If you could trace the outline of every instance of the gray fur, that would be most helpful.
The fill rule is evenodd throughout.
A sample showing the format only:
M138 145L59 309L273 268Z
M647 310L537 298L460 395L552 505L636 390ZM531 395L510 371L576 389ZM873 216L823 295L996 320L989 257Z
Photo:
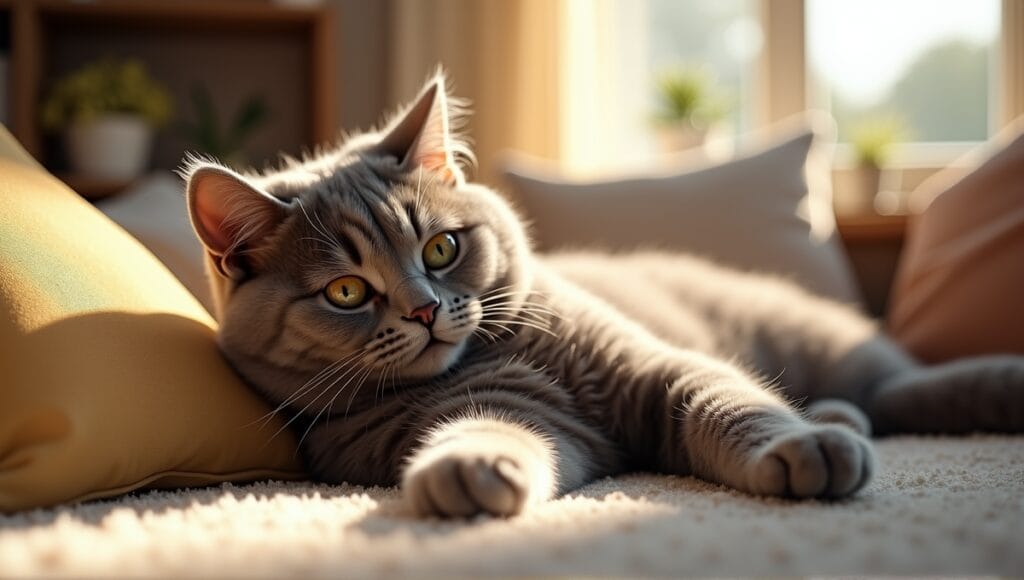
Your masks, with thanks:
M869 483L875 464L867 433L974 431L1024 431L1024 357L976 359L923 369L857 312L770 277L730 271L688 256L659 253L534 255L521 222L499 194L464 180L456 153L469 151L451 130L456 123L440 77L431 81L419 99L381 131L357 137L334 151L268 174L243 176L201 159L188 164L189 205L198 235L207 245L223 352L241 375L290 420L312 473L324 481L403 486L410 507L422 515L465 516L483 512L507 516L601 476L636 468L697 476L755 494L832 498L848 496ZM380 293L368 306L349 313L332 306L322 294L328 282L345 275L360 275ZM455 232L461 249L453 266L429 272L420 257L424 242L436 233ZM415 308L436 299L440 304L431 328L409 315Z

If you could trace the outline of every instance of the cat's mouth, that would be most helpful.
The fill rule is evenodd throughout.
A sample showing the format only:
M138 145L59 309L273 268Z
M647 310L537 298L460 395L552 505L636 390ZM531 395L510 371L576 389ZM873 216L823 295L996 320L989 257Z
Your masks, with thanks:
M429 338L415 355L411 357L406 365L404 373L411 377L428 377L437 375L446 371L458 356L461 351L460 344L439 338L431 334Z
M455 343L441 339L437 337L432 333L431 334L429 340L417 356L420 356L428 350L435 347L448 347L455 346Z

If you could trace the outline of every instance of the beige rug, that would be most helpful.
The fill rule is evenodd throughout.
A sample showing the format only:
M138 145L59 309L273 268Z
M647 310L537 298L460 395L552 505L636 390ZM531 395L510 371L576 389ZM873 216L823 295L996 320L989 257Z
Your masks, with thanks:
M791 502L753 498L689 478L638 475L602 480L524 516L506 521L481 518L471 522L412 521L401 517L395 490L288 483L266 483L174 492L152 492L133 497L0 518L0 576L71 575L346 576L628 575L632 576L846 574L974 574L1024 575L1024 437L980 437L967 438L903 438L878 442L882 468L873 485L855 499L841 503Z

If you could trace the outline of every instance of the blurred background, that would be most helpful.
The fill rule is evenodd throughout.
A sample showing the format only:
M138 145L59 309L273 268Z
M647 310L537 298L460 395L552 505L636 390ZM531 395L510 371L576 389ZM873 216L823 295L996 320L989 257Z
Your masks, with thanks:
M479 160L474 178L497 186L502 152L513 149L545 160L567 178L586 178L680 167L680 158L722 161L743 150L751 134L811 108L829 112L838 126L830 177L839 232L863 281L877 279L873 310L880 311L906 230L907 196L936 172L957 167L963 155L1024 113L1024 2L1017 0L129 0L0 0L0 119L37 159L82 195L93 200L114 197L156 170L174 170L186 151L213 156L236 167L262 167L337 140L340 132L371 128L398 105L412 98L438 63L448 70L456 94L469 99L475 112L467 126Z
M72 126L108 110L138 111L154 130L155 146L146 167L176 167L184 149L213 154L236 163L262 165L282 151L292 155L335 137L337 131L371 127L388 110L413 96L427 74L440 62L450 71L457 94L471 98L477 112L469 124L480 158L479 178L490 178L494 153L510 147L553 160L570 173L582 174L653 163L661 154L689 147L705 147L711 155L729 153L735 137L810 107L830 111L839 128L838 169L864 163L884 166L894 172L893 188L908 189L1024 111L1022 5L1016 0L552 0L107 0L0 0L0 118L46 165L88 189L113 189L133 172L107 180L74 162Z

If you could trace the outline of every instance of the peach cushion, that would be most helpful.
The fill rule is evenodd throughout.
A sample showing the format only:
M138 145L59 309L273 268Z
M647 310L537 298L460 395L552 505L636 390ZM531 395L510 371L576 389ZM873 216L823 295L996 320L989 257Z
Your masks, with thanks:
M892 335L915 355L930 363L984 353L1024 353L1024 119L1020 119L993 141L1000 148L970 173L957 179L952 171L937 175L922 185L911 197L911 207L923 208L923 212L912 221L894 285L888 316L888 326Z
M297 478L303 475L295 453L295 438L287 431L272 437L282 423L276 419L264 425L258 420L268 412L267 406L238 380L217 351L214 340L215 322L175 278L138 242L46 172L0 126L0 442L0 512L110 496L145 487L166 487L263 478Z

